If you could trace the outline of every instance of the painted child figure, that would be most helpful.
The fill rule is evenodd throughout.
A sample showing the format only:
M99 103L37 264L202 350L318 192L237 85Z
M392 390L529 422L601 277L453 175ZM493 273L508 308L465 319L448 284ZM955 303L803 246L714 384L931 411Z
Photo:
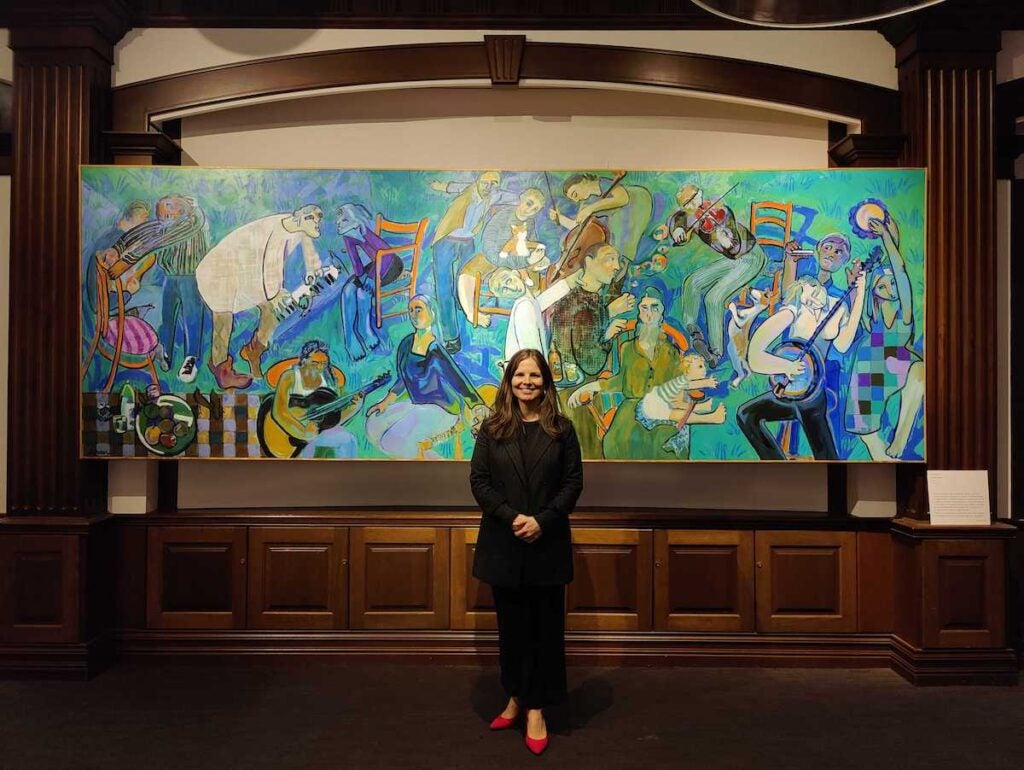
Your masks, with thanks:
M678 453L689 445L689 424L723 424L727 415L724 402L715 407L713 398L704 394L703 389L718 387L718 378L707 376L706 363L703 356L697 353L681 354L680 365L681 374L649 391L637 405L637 421L648 430L659 424L672 423L677 427L677 433L664 444L663 449Z

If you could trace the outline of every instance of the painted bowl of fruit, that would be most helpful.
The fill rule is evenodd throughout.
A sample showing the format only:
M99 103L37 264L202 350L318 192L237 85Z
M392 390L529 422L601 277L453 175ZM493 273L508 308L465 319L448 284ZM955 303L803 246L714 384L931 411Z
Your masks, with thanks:
M196 434L196 417L190 405L181 397L173 394L164 394L138 408L136 418L136 433L140 441L150 452L162 456L174 456L180 454L194 441Z

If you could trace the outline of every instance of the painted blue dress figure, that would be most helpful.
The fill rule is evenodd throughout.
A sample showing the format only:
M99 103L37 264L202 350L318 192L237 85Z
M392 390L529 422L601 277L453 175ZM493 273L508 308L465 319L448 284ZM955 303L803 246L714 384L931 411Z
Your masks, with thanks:
M367 409L366 437L389 456L409 458L438 458L432 448L435 443L461 432L464 413L482 405L482 400L474 387L436 338L433 328L435 316L430 300L421 294L409 301L409 315L414 331L399 342L396 357L397 380L384 399Z

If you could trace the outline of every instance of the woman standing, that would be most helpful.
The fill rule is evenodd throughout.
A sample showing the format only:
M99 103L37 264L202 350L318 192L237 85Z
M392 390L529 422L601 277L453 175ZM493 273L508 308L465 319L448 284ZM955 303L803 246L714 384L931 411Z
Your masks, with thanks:
M526 746L537 755L549 744L542 709L565 697L564 606L565 586L573 577L569 516L583 488L581 451L572 422L560 415L552 375L543 354L531 348L515 352L505 369L493 413L481 426L471 464L470 485L483 513L476 547L473 575L492 587L498 619L501 682L510 698L503 712L490 723L494 731L512 727L524 711L526 715Z

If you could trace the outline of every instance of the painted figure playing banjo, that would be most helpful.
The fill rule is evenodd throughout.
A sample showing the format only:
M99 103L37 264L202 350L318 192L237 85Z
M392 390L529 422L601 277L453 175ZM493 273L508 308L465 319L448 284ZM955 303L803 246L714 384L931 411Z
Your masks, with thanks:
M786 292L784 304L753 333L748 351L748 359L752 372L768 375L772 388L742 405L737 412L737 423L761 459L784 460L786 456L765 423L797 419L803 427L815 460L836 460L838 455L827 417L824 361L831 345L840 353L846 353L852 345L864 306L866 277L874 268L874 260L869 260L859 271L850 288L841 298L831 297L823 285L814 277L801 277ZM847 310L846 301L852 293L852 307ZM782 342L774 345L781 336Z

